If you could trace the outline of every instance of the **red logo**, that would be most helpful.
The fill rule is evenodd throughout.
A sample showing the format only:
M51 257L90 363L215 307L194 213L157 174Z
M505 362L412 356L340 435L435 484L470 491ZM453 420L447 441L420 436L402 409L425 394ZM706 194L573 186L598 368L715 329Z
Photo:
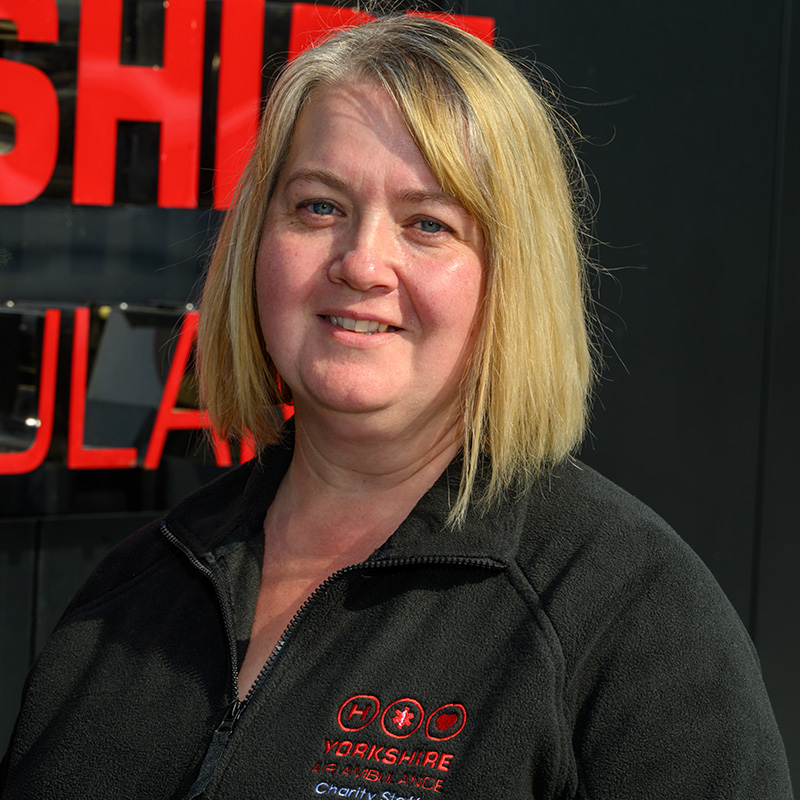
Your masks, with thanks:
M463 705L457 704L449 704L436 709L428 718L426 726L426 734L429 739L436 741L443 741L454 737L462 731L466 722L466 711Z
M395 701L388 705L380 716L380 724L383 732L394 738L403 739L422 729L429 740L439 742L450 739L461 733L465 726L467 715L465 707L458 703L452 703L441 706L428 715L417 700L407 697ZM340 706L337 716L339 727L346 732L360 731L377 719L382 707L381 701L374 695L361 694L351 696Z
M396 701L386 708L381 718L381 725L385 733L395 738L406 738L418 730L422 723L424 711L421 705L416 700L405 698Z
M372 722L380 711L380 702L377 697L366 695L356 695L345 701L340 708L337 717L339 725L344 731L357 731L363 729Z

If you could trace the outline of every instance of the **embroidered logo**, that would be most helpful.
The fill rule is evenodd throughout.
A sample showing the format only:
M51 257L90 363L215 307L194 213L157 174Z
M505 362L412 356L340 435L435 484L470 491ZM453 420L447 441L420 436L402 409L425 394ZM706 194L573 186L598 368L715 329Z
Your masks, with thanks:
M363 729L372 722L380 711L381 704L377 697L369 695L356 695L345 701L340 708L337 717L340 728L345 731L357 731Z
M426 735L428 739L435 741L442 741L453 738L462 731L466 722L466 711L463 705L458 704L443 705L428 716L426 727Z
M416 732L425 720L426 714L421 704L412 698L403 698L392 703L385 709L381 717L380 724L383 731L394 738L405 738ZM340 707L337 716L338 725L344 732L355 732L364 729L376 719L381 709L381 703L377 696L362 694L349 697ZM432 741L444 741L459 735L466 724L467 712L463 705L455 703L441 706L427 716L424 731L427 738Z
M441 704L429 714L417 699L404 697L385 705L375 695L357 694L344 701L338 709L336 720L341 731L336 738L325 738L318 761L310 771L319 777L313 789L315 794L333 794L340 796L381 800L423 800L419 795L407 793L422 790L422 794L444 792L447 779L457 757L449 745L439 745L457 736L464 730L468 713L461 703ZM381 736L381 732L395 740L404 740L418 732L416 739L409 742L393 742ZM357 781L357 786L347 785L341 782ZM324 774L328 780L319 780Z
M410 698L406 698L396 701L386 708L381 718L381 726L385 733L395 738L406 738L418 730L424 717L424 711L420 703Z

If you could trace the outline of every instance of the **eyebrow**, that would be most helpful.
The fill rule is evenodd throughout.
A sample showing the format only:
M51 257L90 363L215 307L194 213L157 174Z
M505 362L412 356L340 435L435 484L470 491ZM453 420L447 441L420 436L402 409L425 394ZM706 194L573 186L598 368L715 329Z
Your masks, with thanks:
M347 192L348 188L347 183L333 173L322 169L300 169L290 174L285 183L287 187L296 182L316 182L324 184L335 190L343 192Z
M411 190L406 190L400 194L399 199L404 202L419 203L429 202L444 205L463 210L463 205L453 196L443 191Z
M287 187L296 182L318 182L343 193L347 193L349 189L348 184L336 174L324 169L300 169L290 174L285 183ZM416 203L422 203L429 202L464 210L463 205L453 196L441 190L408 189L400 193L399 200L403 202Z

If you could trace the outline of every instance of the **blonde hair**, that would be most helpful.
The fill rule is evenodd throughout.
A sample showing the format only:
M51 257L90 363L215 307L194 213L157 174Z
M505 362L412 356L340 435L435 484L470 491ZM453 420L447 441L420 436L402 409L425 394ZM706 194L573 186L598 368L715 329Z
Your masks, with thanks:
M199 376L210 417L221 436L251 434L259 445L274 442L281 422L275 406L288 399L261 336L256 300L254 269L264 214L286 157L297 116L317 90L343 83L370 83L384 88L394 101L420 151L442 188L456 198L479 223L485 238L486 286L480 335L461 390L464 437L460 492L450 512L450 523L462 520L473 498L486 506L511 488L523 488L550 465L567 457L583 438L593 376L581 221L570 180L575 157L550 106L510 61L486 43L444 22L412 16L395 16L347 29L297 57L282 73L267 102L255 149L225 220L208 273L202 301L199 336ZM475 497L479 474L481 490Z

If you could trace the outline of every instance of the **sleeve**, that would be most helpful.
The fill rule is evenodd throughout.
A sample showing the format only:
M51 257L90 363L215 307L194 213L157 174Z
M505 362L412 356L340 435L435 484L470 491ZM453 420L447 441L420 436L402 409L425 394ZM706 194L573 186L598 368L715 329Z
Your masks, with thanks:
M738 616L705 566L676 536L657 548L630 554L630 563L608 573L582 596L583 646L575 655L566 698L573 721L573 747L578 768L579 798L624 800L661 799L791 800L792 794L785 752L764 686L755 650Z

